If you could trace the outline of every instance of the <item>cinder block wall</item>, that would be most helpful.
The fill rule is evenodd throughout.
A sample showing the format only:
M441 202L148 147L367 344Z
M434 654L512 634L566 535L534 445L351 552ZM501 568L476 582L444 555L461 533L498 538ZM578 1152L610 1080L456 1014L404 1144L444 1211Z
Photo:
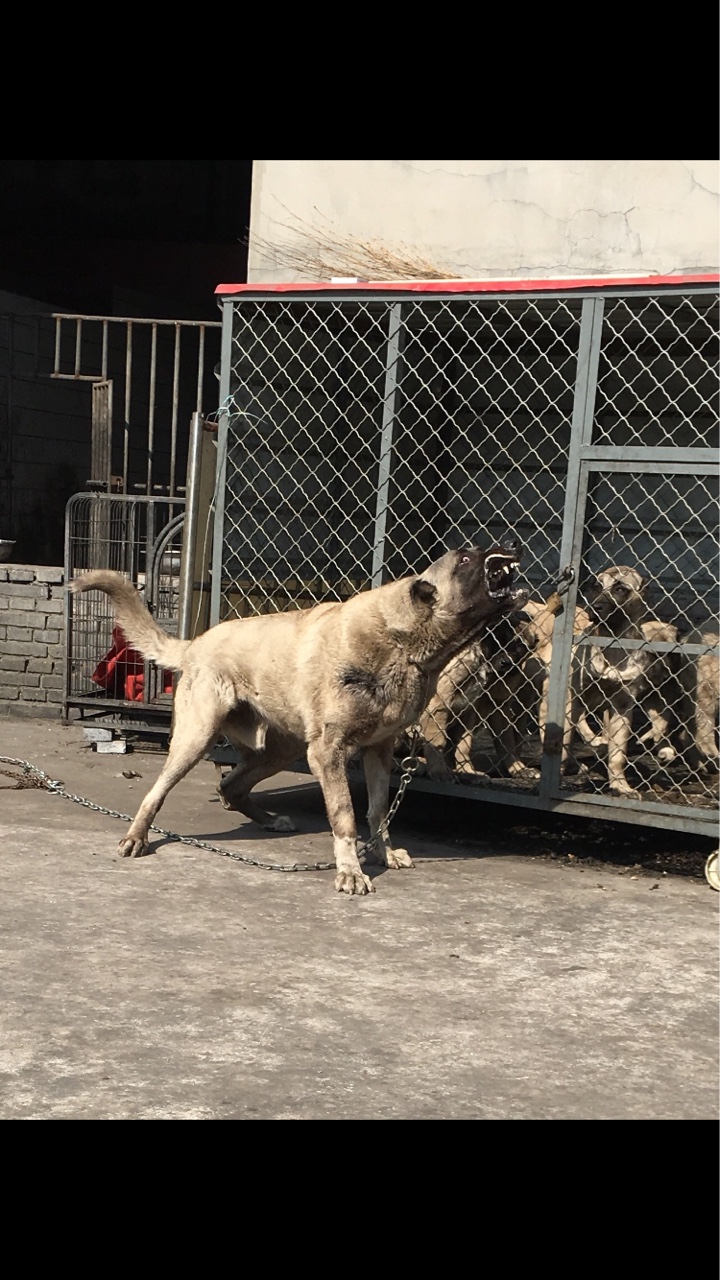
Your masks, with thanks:
M0 714L61 715L64 684L65 643L64 606L64 570L58 567L0 564Z

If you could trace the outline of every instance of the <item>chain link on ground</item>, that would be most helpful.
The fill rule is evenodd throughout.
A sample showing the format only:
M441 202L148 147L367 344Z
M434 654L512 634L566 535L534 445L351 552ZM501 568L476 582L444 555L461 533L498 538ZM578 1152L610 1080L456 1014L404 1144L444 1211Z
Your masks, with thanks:
M23 759L0 756L0 763L13 765L24 770L20 778L6 770L0 770L3 775L16 778L17 788L34 787L45 789L52 794L65 798L93 811L131 823L133 817L65 790L64 782L52 778L43 770ZM283 872L336 871L335 862L326 861L282 863L269 862L192 837L184 836L151 824L149 830L171 840L217 854L259 869ZM401 762L402 773L395 797L382 824L382 833L387 838L389 826L398 809L410 781L420 765L414 749L418 737L415 733L409 754ZM358 850L359 857L375 848L376 838L370 837Z

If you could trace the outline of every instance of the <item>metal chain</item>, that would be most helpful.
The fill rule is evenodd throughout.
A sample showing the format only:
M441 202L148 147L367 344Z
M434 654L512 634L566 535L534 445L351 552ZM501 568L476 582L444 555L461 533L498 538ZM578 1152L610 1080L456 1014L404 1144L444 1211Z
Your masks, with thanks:
M184 837L174 832L151 825L149 830L177 842L215 853L256 868L282 872L336 871L336 862L311 862L277 863L265 861L191 837ZM22 768L25 778L17 780L19 785L41 787L52 794L73 801L90 810L128 822L134 821L131 816L98 804L88 799L66 791L63 782L52 778L42 770L25 760L0 755L0 763L9 764ZM411 743L410 754L401 761L402 774L396 795L382 824L382 834L387 838L389 824L397 811L410 781L420 765L415 751L419 733L415 729ZM359 856L374 849L376 837L371 837L358 851ZM10 777L15 776L2 769L0 772Z
M402 771L396 794L388 810L387 814L380 825L380 832L385 840L389 839L389 826L401 803L408 785L419 768L420 762L417 755L417 748L420 738L419 726L413 726L409 752L400 763ZM375 848L378 836L374 835L363 844L358 851L358 856L371 851Z

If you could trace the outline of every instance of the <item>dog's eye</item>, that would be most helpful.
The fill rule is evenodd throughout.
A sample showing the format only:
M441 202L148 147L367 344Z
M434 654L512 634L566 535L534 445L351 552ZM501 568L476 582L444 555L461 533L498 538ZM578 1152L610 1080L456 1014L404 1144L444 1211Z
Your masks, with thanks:
M470 563L470 557L466 555L465 555L460 558L459 564L461 565Z

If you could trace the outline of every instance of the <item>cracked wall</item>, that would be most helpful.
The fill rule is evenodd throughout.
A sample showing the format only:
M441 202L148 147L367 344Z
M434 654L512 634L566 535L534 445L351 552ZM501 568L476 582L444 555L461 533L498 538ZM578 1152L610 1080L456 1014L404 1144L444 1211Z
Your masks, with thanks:
M298 220L345 235L413 246L444 269L467 278L675 273L719 270L719 165L716 160L530 160L487 161L463 160L259 160L254 162L248 278L249 282L313 279L313 275L288 266L267 245L300 241Z

